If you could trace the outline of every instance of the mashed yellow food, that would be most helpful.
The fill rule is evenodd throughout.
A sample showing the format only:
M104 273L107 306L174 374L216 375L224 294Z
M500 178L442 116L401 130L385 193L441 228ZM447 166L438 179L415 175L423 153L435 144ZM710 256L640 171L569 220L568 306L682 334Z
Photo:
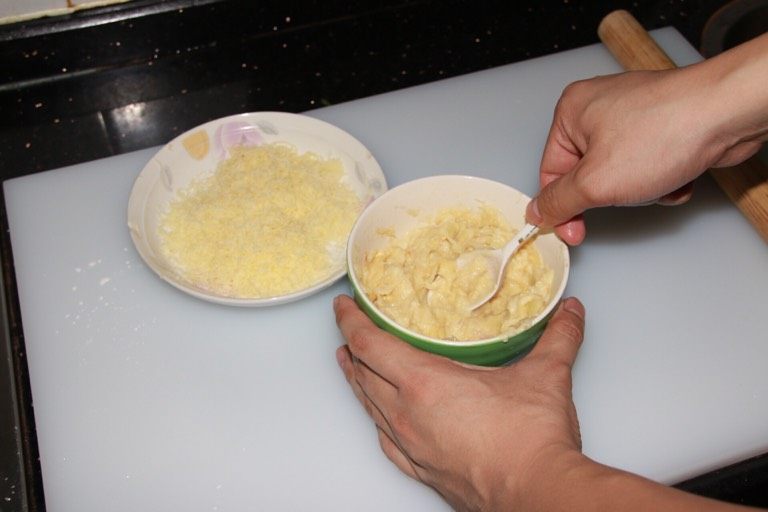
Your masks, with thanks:
M489 338L503 333L520 331L530 326L533 319L546 307L552 293L553 271L547 267L533 244L524 245L507 266L502 287L497 295L488 303L473 311L467 307L493 285L487 267L479 257L459 269L456 263L457 257L471 250L501 247L516 234L496 208L484 206L477 209L447 209L439 212L425 225L411 231L401 238L396 238L391 230L381 230L380 235L392 237L391 243L383 249L366 254L359 270L361 284L366 295L386 314L399 324L425 335L441 339L464 341Z
M176 268L179 274L193 284L220 295L241 298L263 298L291 293L321 281L338 268L343 268L343 253L347 237L362 205L355 193L341 181L345 173L338 159L323 159L311 153L299 154L293 147L282 144L264 144L259 146L232 148L230 157L221 162L215 173L181 191L161 220L159 231L162 253Z

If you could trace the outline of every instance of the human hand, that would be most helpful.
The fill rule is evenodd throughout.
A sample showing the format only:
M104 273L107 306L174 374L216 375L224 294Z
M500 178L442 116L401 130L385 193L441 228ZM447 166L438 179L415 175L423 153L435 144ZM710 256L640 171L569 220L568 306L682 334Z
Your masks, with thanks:
M521 360L507 367L491 368L469 366L419 350L376 327L348 296L339 296L334 302L337 324L348 343L337 350L337 359L356 396L376 424L380 444L387 457L404 473L434 488L455 508L461 510L513 510L530 497L534 485L579 460L581 445L577 418L571 395L571 369L583 337L585 309L577 299L564 299L534 349Z
M723 96L716 96L711 70L702 66L662 72L633 72L595 78L574 83L566 88L557 105L540 166L540 192L528 207L527 219L534 224L553 228L569 244L576 245L584 239L585 227L581 214L588 209L601 206L634 205L656 202L662 204L681 204L691 196L691 182L708 168L735 165L759 150L760 142L743 136L735 126L723 124Z

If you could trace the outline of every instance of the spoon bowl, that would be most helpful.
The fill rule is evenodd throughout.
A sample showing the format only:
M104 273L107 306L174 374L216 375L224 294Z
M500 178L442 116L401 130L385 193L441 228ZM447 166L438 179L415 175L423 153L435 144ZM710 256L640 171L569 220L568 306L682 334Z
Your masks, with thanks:
M536 235L539 230L538 226L527 224L503 247L498 249L488 249L472 251L461 255L456 262L458 268L461 269L467 266L471 261L475 261L478 258L482 258L495 285L490 290L469 306L469 310L475 310L493 298L498 292L501 287L505 268L507 264L512 257L525 243Z

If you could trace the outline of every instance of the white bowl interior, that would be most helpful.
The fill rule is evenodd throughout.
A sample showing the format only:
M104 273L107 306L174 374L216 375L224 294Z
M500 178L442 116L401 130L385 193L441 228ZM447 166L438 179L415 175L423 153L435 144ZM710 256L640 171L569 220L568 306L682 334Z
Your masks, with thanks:
M517 190L505 184L482 178L460 175L441 175L414 180L393 188L377 199L361 214L351 233L348 248L349 277L354 281L358 289L362 289L355 275L366 253L384 248L392 239L377 232L382 229L393 229L396 237L402 237L412 229L425 223L437 212L446 208L459 207L475 208L483 204L497 208L514 229L522 228L525 223L525 210L530 198ZM570 265L568 248L555 234L540 234L534 241L545 263L553 269L553 296L547 307L532 323L536 323L547 315L561 298L567 281ZM443 344L470 345L475 342L440 340L422 335L398 325L398 327L414 336ZM479 344L506 338L505 333L488 340L478 340ZM363 300L382 315L387 316L364 296Z

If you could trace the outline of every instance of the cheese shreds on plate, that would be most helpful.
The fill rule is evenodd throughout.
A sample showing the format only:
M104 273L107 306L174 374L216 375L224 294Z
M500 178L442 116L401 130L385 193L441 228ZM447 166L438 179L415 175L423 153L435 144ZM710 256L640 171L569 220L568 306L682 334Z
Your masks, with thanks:
M291 145L274 143L256 146L231 148L229 157L220 163L215 173L180 191L161 219L159 230L162 253L186 281L218 295L239 298L263 298L284 295L310 287L326 278L343 264L342 257L348 235L362 207L361 200L342 180L345 174L340 160L322 158L312 153L300 153Z

